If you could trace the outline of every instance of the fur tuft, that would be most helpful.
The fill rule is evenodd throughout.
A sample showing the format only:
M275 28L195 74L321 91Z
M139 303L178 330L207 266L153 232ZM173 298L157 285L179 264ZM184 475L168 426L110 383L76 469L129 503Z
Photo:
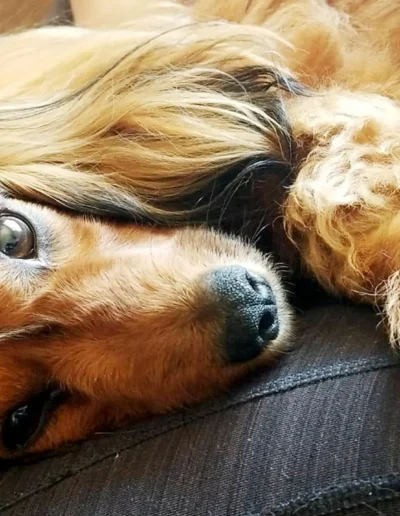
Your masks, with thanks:
M3 144L0 150L0 184L3 192L14 197L47 203L74 211L125 218L139 222L174 223L197 219L213 208L223 196L231 196L254 168L247 163L263 162L263 174L276 173L278 168L286 178L294 160L294 145L281 96L302 94L305 89L271 60L272 51L264 50L262 55L254 53L255 37L250 38L248 29L232 36L233 27L217 24L200 24L193 42L187 43L189 27L181 27L136 44L131 32L115 31L116 45L107 45L110 33L89 33L71 28L64 33L71 46L79 42L79 55L72 54L78 69L70 76L71 52L67 52L47 67L47 76L28 80L9 95L7 88L0 90L0 132ZM53 34L49 28L44 42L49 46ZM18 36L12 36L15 45L19 47ZM107 55L97 50L100 45ZM35 100L30 97L36 89Z

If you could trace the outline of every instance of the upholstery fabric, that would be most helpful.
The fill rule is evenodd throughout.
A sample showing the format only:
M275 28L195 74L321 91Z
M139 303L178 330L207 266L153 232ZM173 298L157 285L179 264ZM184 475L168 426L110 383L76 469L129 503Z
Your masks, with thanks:
M115 433L105 434L65 450L59 455L32 460L29 464L3 462L0 474L0 514L6 516L145 516L149 515L176 516L313 516L343 514L355 516L400 515L400 362L390 350L382 332L376 328L379 319L367 308L328 303L302 314L297 346L271 368L251 377L226 395L198 407L165 417L137 423Z

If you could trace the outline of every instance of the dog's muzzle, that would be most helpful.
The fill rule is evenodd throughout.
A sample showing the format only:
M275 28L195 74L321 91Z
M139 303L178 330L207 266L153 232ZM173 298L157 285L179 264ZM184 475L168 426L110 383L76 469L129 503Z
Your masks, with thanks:
M217 269L208 274L207 279L210 288L225 316L224 337L224 343L226 355L229 362L243 362L251 360L259 356L269 343L278 337L279 331L279 320L275 297L271 287L265 279L249 271L244 267L235 265Z

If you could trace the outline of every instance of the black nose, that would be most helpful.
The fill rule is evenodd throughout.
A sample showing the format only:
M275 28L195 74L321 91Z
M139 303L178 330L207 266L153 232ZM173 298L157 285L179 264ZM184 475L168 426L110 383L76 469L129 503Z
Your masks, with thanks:
M279 323L275 297L271 288L267 281L261 277L249 272L246 268L239 266L228 266L211 272L207 277L211 291L216 296L218 304L225 315L225 340L224 344L227 357L230 362L244 362L255 358L262 352L268 342L274 340L279 334Z

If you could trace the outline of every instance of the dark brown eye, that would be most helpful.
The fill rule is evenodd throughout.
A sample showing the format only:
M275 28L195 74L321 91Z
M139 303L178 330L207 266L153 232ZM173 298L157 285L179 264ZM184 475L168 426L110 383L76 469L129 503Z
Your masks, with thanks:
M9 215L0 216L0 252L11 258L18 259L25 259L32 258L35 254L35 235L30 225L20 218Z
M34 443L44 429L51 415L56 408L67 396L65 392L57 388L50 388L33 396L30 399L9 411L1 422L0 429L1 442L6 449L10 451L14 451L24 449Z

